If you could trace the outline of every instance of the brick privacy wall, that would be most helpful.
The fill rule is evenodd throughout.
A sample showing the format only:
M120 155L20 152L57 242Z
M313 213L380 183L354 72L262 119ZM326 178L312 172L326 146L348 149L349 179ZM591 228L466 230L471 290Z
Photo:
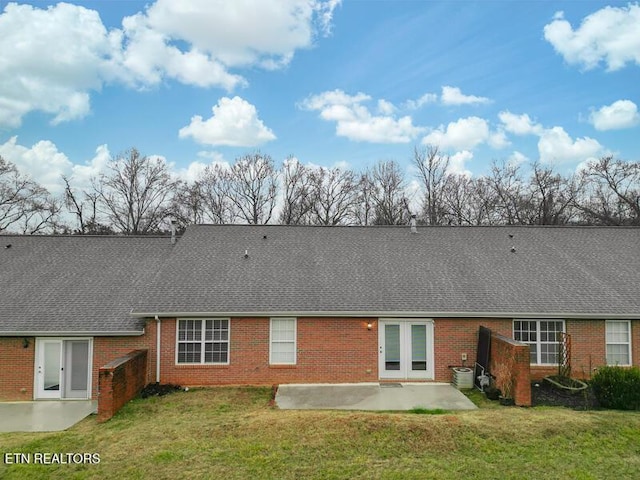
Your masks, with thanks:
M35 338L31 337L0 337L0 401L29 401L33 399L35 355ZM27 338L29 345L25 349L23 345L23 338Z
M530 364L530 355L529 346L503 335L492 333L491 342L490 373L495 370L496 365L508 362L513 362L514 386L514 400L516 405L523 406L531 406L531 387Z
M136 350L105 365L99 369L99 376L98 421L103 422L109 419L130 400L138 395L146 384L147 356L147 350Z
M99 371L100 367L110 362L115 359L123 356L134 350L141 349L148 350L145 383L155 383L156 361L156 321L152 319L146 322L144 335L136 336L108 337L94 337L93 346L92 399L98 399Z
M234 318L230 322L230 340L229 365L176 365L176 319L162 319L161 370L161 383L171 383L186 386L225 385L268 385L284 383L336 383L369 382L378 380L378 339L376 319L358 318L321 318L299 317L297 321L297 365L269 365L269 337L270 321L269 317L255 318ZM368 322L372 322L372 330L367 329Z

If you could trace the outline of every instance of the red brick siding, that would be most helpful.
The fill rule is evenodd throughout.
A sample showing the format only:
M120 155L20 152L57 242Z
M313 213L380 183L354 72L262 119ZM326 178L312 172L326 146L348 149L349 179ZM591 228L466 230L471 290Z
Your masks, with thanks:
M297 326L298 340L297 366L269 366L269 317L256 318L231 318L230 366L181 366L175 364L175 346L176 324L175 319L162 319L161 370L161 382L189 385L247 384L350 382L378 381L378 330L377 319L347 318L298 318ZM461 353L467 353L467 366L472 366L475 361L479 325L488 326L493 332L512 338L512 319L487 319L435 318L434 326L435 381L447 382L452 380L451 366L461 366ZM22 348L22 337L1 337L0 345L0 400L29 400L33 398L35 338L29 338L29 348ZM156 362L156 320L147 321L145 335L126 337L93 337L93 363L92 398L97 399L99 367L135 349L148 349L146 376L147 383L155 382ZM601 320L566 320L566 331L572 335L572 364L574 376L588 378L593 369L605 363L605 322ZM640 365L640 321L633 321L632 326L632 359L634 365ZM532 378L537 380L558 370L554 367L533 367L531 371ZM370 331L366 326L369 321L373 324Z
M28 347L24 349L23 342L23 337L0 337L0 401L9 401L32 400L33 398L35 355L35 339L32 337L26 337L29 343Z
M162 319L162 339L161 382L192 386L236 384L321 383L340 383L378 381L377 366L377 323L374 319L332 318L297 318L297 365L269 365L269 340L270 318L232 318L230 322L230 365L175 365L176 336L176 319ZM366 328L369 322L373 323L371 331Z
M462 366L461 354L466 353L468 358L464 365L473 367L476 361L479 326L486 326L494 332L510 337L512 336L512 321L508 319L488 319L438 318L434 321L435 369L435 380L442 382L452 382L453 373L450 367Z
M130 400L138 395L146 384L147 350L136 350L107 364L99 369L99 386L100 394L98 400L98 421L103 422L109 419Z

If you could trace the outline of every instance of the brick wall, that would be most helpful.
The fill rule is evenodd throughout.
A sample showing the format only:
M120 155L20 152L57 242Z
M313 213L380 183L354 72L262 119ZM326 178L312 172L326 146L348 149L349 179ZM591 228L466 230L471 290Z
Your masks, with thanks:
M145 334L140 336L106 337L94 337L93 342L93 349L92 398L98 398L99 372L100 367L108 363L117 358L124 356L133 350L140 349L148 350L146 373L146 383L150 383L155 382L156 360L156 320L150 320L146 323L145 330Z
M491 345L490 368L490 373L495 374L497 365L502 364L510 365L512 370L514 386L513 393L515 404L521 406L531 406L531 387L530 364L530 354L528 345L514 340L506 336L492 332Z
M435 380L442 382L453 382L453 376L452 367L462 366L461 353L467 353L467 360L464 366L473 367L476 360L479 326L486 326L494 332L508 336L512 336L512 321L508 319L493 319L437 318L434 323L435 365Z
M35 339L32 337L0 337L0 401L10 401L33 400L35 353ZM25 349L22 338L27 338L28 345Z
M103 422L109 419L130 400L138 395L147 383L147 350L136 350L99 368L98 422Z
M358 318L298 318L298 363L294 366L269 366L269 317L254 318L231 318L230 366L187 366L175 364L176 319L162 319L161 368L161 382L189 385L249 384L353 382L378 381L378 319ZM452 382L452 366L462 366L461 353L467 353L467 366L473 366L476 358L477 336L480 325L485 325L495 333L512 338L512 319L436 318L434 324L435 381ZM33 400L35 338L29 338L29 347L23 348L23 337L0 337L0 384L0 400ZM145 383L156 382L156 320L148 320L145 329L145 335L125 337L93 337L92 398L97 398L100 367L136 349L148 349ZM605 322L601 320L566 320L566 331L572 335L572 359L573 375L580 378L589 378L593 369L605 363ZM640 365L640 321L633 321L632 326L632 357L634 365ZM531 377L536 380L557 372L557 367L539 367L531 366ZM367 329L368 322L372 322L372 330Z
M377 323L376 319L348 318L297 318L297 365L269 365L269 338L270 318L232 318L230 322L230 340L229 365L176 365L176 319L162 319L162 337L161 383L170 383L191 386L246 384L267 385L283 383L333 383L369 382L378 380L378 354ZM368 322L372 322L372 330L367 329Z

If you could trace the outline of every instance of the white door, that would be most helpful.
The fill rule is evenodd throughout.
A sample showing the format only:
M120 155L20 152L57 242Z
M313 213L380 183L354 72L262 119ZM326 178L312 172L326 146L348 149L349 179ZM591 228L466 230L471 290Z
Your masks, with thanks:
M433 322L425 320L415 320L411 319L399 320L380 320L379 325L379 375L381 379L434 379L433 360Z
M63 341L58 339L37 339L36 344L36 348L38 352L36 356L36 398L49 399L60 399L61 397L63 364L62 359L62 349Z
M89 391L90 357L89 359L90 344L89 340L65 340L64 345L65 358L64 361L64 372L63 376L64 380L64 398L78 398L85 399L89 398Z
M90 398L91 382L91 339L84 339L36 338L35 398L39 399Z

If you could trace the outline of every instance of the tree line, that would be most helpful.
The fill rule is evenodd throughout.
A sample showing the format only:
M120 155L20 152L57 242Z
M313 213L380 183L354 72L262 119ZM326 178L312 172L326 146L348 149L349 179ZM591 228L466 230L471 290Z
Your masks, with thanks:
M640 162L627 162L607 156L586 164L579 172L568 176L555 172L552 167L536 163L527 167L505 161L494 161L488 174L475 177L450 172L450 157L433 146L415 147L412 155L413 177L408 179L396 161L383 159L364 171L336 167L330 168L304 165L291 156L277 166L268 154L256 152L239 157L230 167L214 164L208 165L195 181L184 181L177 178L162 159L142 155L134 148L112 159L105 171L92 179L90 187L75 186L70 178L63 177L64 194L56 197L19 170L0 156L0 230L30 234L43 233L104 234L150 234L167 232L170 217L183 229L189 224L214 223L313 225L406 225L413 214L422 225L640 225Z

